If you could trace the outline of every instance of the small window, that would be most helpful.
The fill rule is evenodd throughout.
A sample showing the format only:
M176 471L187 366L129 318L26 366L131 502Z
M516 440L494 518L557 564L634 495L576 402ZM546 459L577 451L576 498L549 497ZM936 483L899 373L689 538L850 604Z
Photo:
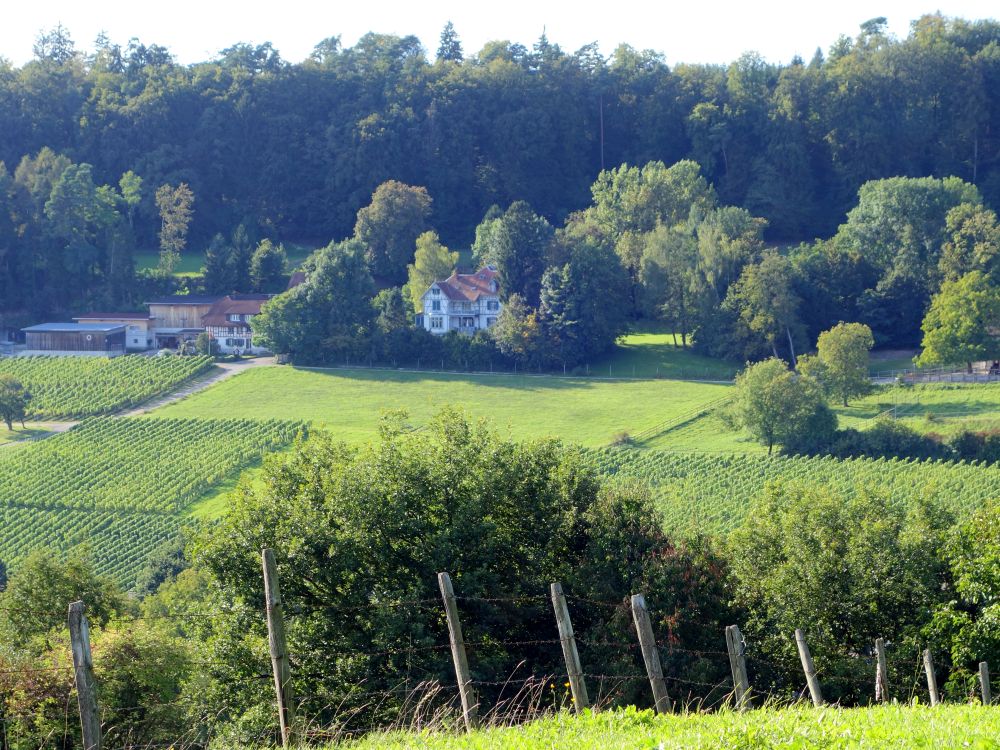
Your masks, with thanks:
M240 320L240 315L238 314L231 314L228 316L228 320L232 322L239 322Z
M496 324L497 318L495 317L488 317L487 320L487 327L491 327Z
M434 329L443 329L443 318L435 316L430 318L431 328Z
M440 300L433 300L432 303L432 310L435 311L440 311L441 309L441 304Z
M498 301L494 300L489 300L487 303L487 309L490 311L494 311L498 310L499 306Z
M432 295L437 296L440 294L440 289L434 286L431 290Z

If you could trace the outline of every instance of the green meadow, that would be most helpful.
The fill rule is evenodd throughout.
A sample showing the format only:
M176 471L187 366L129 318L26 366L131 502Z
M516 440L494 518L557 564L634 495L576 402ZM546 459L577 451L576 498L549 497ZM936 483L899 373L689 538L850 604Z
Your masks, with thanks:
M552 436L587 446L607 445L623 433L636 433L716 401L730 393L731 385L665 380L625 380L499 375L459 375L418 372L337 369L326 370L268 366L248 371L152 413L150 417L251 418L303 419L330 430L346 441L363 441L375 436L380 414L386 410L406 409L415 428L426 424L443 406L460 406L476 418L490 418L499 429L521 438Z
M565 712L524 725L489 728L470 733L431 731L371 735L363 740L335 745L353 750L393 750L414 749L439 750L538 750L556 748L571 750L681 749L728 750L831 748L995 748L1000 746L1000 715L996 708L973 705L943 705L932 708L924 705L888 705L876 707L847 709L832 706L816 710L810 707L768 708L740 713L727 711L656 716L652 712L630 709L592 713L577 717Z

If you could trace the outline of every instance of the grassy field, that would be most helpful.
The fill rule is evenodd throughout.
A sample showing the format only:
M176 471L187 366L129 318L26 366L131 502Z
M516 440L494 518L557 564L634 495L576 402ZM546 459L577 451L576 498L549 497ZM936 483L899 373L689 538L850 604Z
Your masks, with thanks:
M576 717L566 713L521 726L481 730L471 734L431 732L374 735L360 741L336 745L353 750L420 748L431 750L533 750L556 748L572 750L609 750L673 748L729 749L882 748L995 748L1000 746L1000 713L995 708L972 705L921 706L891 705L881 707L850 709L831 707L818 710L804 707L704 714L694 713L662 716L631 710L610 711Z
M202 268L205 264L205 252L187 251L182 254L179 262L175 268L174 275L187 277L201 275ZM285 248L290 267L295 270L302 263L315 248L310 246L299 245L290 243L284 243ZM135 266L137 270L149 270L157 268L159 263L159 250L145 250L134 253Z
M590 368L591 374L602 376L629 377L641 377L646 378L659 377L684 379L731 380L742 367L740 363L720 360L696 354L676 344L673 334L660 328L645 326L622 338L611 353L591 363Z
M943 383L932 383L902 387L885 387L866 397L852 402L848 407L834 406L841 427L863 428L880 414L894 411L897 419L919 431L948 434L964 429L1000 429L1000 383L981 384Z
M374 437L381 411L388 409L408 409L412 425L422 425L445 405L462 406L475 417L489 417L500 428L519 438L553 436L588 446L606 445L622 432L634 433L718 399L730 391L727 385L678 381L615 381L591 379L495 375L482 376L363 370L314 370L285 367L265 367L246 372L153 413L150 417L253 418L301 419L329 429L346 441L361 441Z

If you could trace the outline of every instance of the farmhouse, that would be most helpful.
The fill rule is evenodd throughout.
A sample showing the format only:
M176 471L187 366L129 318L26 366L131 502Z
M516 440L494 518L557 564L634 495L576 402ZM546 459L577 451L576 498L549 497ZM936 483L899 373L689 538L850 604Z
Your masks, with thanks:
M72 355L113 357L125 354L126 344L126 326L117 324L95 323L46 323L22 329L26 339L26 348L20 356L43 355L57 356L62 355Z
M78 323L95 324L122 325L126 326L126 338L125 347L128 352L143 351L152 348L154 343L153 330L154 319L149 313L135 312L116 313L106 312L93 312L87 314L74 317L73 320Z
M233 294L222 298L212 305L201 321L204 328L216 341L222 353L231 353L235 351L258 354L266 352L262 347L254 345L250 322L254 316L260 313L262 305L273 295L263 294Z
M183 341L193 341L205 330L201 320L220 298L215 295L210 296L200 295L171 295L146 302L153 323L155 348L177 348Z
M423 313L417 318L417 324L434 334L443 334L449 331L471 334L477 330L489 328L495 324L501 308L498 293L497 270L491 266L486 266L472 274L460 274L454 271L447 279L434 282L422 296Z

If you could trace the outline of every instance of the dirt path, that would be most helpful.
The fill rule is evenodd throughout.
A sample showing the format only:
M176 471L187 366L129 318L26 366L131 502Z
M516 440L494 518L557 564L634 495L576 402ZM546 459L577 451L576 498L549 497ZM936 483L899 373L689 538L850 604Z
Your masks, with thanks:
M120 412L115 416L138 416L172 403L209 387L242 372L258 367L273 365L275 361L273 357L260 357L237 362L225 362L214 365L217 369L206 376L202 376L186 384L181 388L147 402L137 407Z
M47 421L43 422L26 422L27 431L31 434L21 437L16 440L8 440L0 439L0 448L10 447L33 442L39 440L67 431L76 425L79 421L72 421L58 422Z

